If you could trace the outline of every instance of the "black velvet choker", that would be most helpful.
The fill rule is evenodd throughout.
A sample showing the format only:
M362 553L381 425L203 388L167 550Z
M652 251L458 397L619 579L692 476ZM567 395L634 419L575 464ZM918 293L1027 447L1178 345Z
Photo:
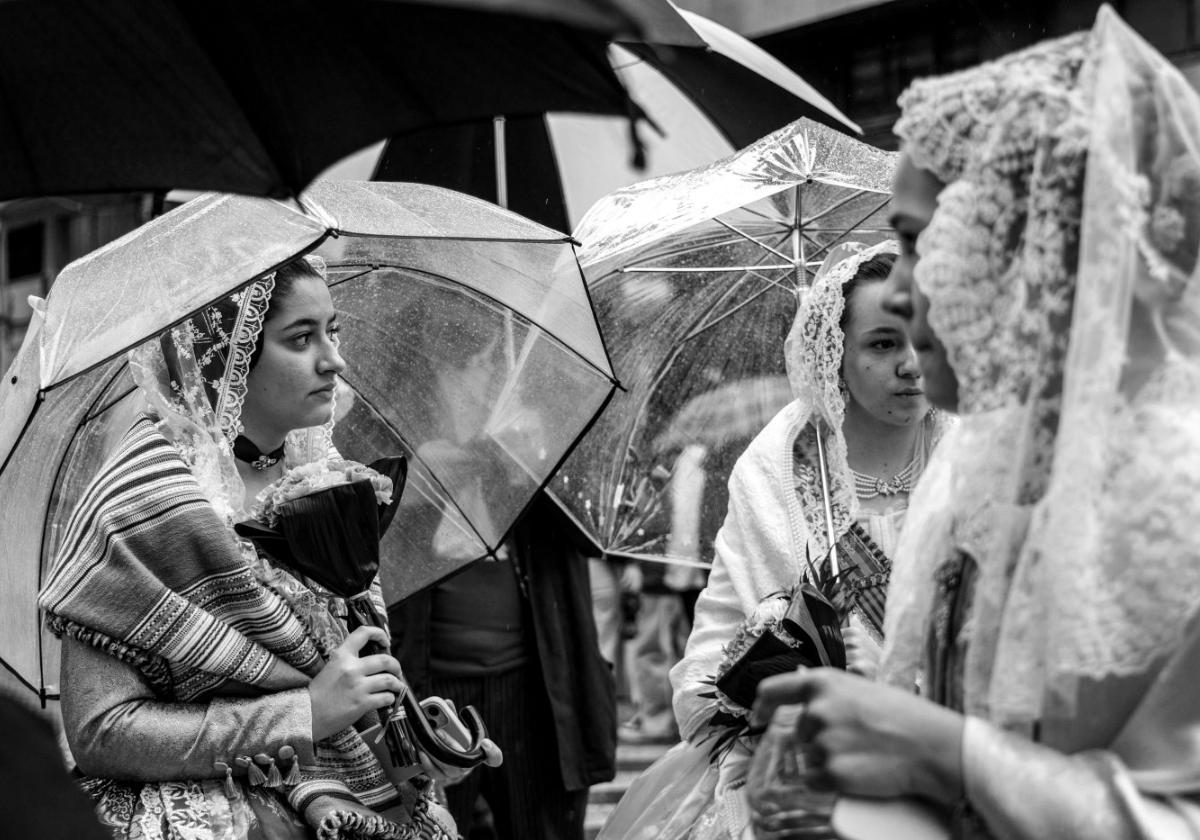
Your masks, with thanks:
M272 467L284 457L284 445L268 453L262 453L253 442L243 435L238 435L235 439L233 445L233 452L236 459L248 463L255 470L262 471Z

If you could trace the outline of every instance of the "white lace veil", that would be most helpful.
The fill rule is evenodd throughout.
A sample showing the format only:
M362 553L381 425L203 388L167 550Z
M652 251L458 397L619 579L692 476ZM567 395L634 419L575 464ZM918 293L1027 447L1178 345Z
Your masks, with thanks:
M800 422L803 429L797 445L815 447L811 421L818 418L826 432L824 437L835 535L842 535L857 515L858 504L847 456L847 445L842 429L845 411L845 400L840 386L845 336L840 325L845 306L844 286L864 264L880 254L898 254L898 243L890 239L873 246L850 242L835 246L826 256L811 286L803 291L798 311L784 346L786 367L794 395L800 404ZM819 552L814 561L829 548L819 475L800 475L798 492L812 547ZM818 463L814 450L806 460L810 464Z
M150 414L157 419L160 430L170 439L220 516L229 524L247 516L242 507L244 487L234 461L232 444L243 429L241 415L247 376L275 286L275 272L210 305L183 322L129 352L130 373L148 403ZM333 418L326 425L290 432L285 445L285 462L288 467L325 458L332 450ZM306 260L324 279L326 270L322 259L310 255Z
M911 688L923 665L938 566L962 550L978 563L963 684L966 711L1008 725L1071 719L1082 681L1151 673L1177 644L1200 601L1200 530L1195 517L1200 493L1200 286L1195 281L1200 222L1200 99L1175 69L1104 6L1091 32L1050 42L962 73L918 82L901 98L903 114L896 128L914 162L947 183L930 224L918 240L917 284L930 300L929 318L959 379L963 424L947 441L914 494L889 591L883 678Z

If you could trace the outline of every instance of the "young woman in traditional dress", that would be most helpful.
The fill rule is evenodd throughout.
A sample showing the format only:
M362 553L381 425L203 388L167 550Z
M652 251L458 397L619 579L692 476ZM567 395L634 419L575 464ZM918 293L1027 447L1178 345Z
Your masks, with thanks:
M1053 41L956 75L918 82L904 96L897 131L904 143L892 209L904 251L889 285L887 306L910 319L932 401L963 413L914 494L892 577L881 685L827 669L774 677L760 685L760 718L782 701L807 704L796 730L815 784L864 797L921 797L948 817L955 837L1044 838L1194 838L1200 830L1200 682L1200 530L1195 519L1200 489L1200 297L1200 98L1179 73L1104 6L1091 32ZM840 805L837 819L865 813L863 804Z
M895 241L870 247L848 244L833 249L804 297L784 353L796 398L752 442L731 473L728 515L716 539L712 574L696 605L696 621L683 659L672 672L675 711L685 742L634 786L603 831L602 838L641 837L741 838L750 821L742 787L752 751L752 738L722 739L730 730L743 730L749 711L716 689L713 683L750 644L782 616L792 591L819 568L828 555L830 523L826 516L816 444L820 434L826 455L833 530L843 573L861 583L861 604L846 635L850 668L872 673L877 659L890 557L904 518L908 496L946 422L925 400L917 359L903 320L881 309L883 285L897 255Z
M344 603L319 586L283 568L235 534L234 524L248 517L257 494L289 469L330 455L335 387L344 363L338 351L337 320L319 260L298 260L206 309L129 354L131 373L149 403L75 509L40 601L51 627L63 639L61 693L67 739L101 821L115 837L151 840L192 836L226 840L301 838L454 838L454 823L436 803L425 775L394 786L355 725L405 691L398 663L389 655L358 656L368 642L388 643L383 630L362 627L347 635Z

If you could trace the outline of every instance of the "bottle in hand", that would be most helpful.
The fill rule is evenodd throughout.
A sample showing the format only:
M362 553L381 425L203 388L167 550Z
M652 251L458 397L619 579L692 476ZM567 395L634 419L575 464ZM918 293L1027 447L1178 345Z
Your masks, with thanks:
M779 707L755 751L748 773L746 787L756 840L792 840L796 838L834 838L830 823L835 794L812 789L806 782L804 757L795 735L796 724L803 712L803 705Z

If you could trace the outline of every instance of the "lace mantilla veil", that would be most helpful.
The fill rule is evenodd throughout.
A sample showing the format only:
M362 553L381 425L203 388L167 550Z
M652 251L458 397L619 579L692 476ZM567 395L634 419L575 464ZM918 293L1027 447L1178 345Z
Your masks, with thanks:
M901 99L903 115L895 128L912 160L946 184L929 225L919 239L915 282L930 300L929 321L943 342L958 378L963 422L946 440L913 495L889 592L882 678L909 689L921 674L937 567L963 550L978 563L963 683L966 712L1011 726L1072 718L1082 681L1153 674L1180 641L1200 602L1200 431L1200 285L1195 282L1200 225L1200 98L1177 71L1105 6L1091 32L1052 41L963 73L917 82Z
M599 840L710 838L739 836L750 826L743 783L751 754L747 748L729 750L717 763L709 756L714 742L705 737L697 738L719 710L738 717L746 710L691 692L683 700L677 692L674 706L686 738L638 779L610 817ZM845 307L844 286L866 262L881 254L898 254L897 242L889 240L873 246L847 242L830 249L810 287L804 290L783 352L795 402L783 411L794 414L788 428L801 430L795 446L806 447L807 463L816 463L814 419L822 420L836 536L844 534L859 511L842 428L846 403L839 386L844 344L840 321ZM808 539L814 564L828 546L820 484L814 470L802 477L797 488L791 467L793 438L787 436L787 449L770 450L772 457L787 458L782 484L767 485L771 497L762 504L786 506L787 515L769 516L768 521L793 523L795 533L787 534L787 525L751 538L758 526L746 523L722 526L742 531L732 542L744 547L754 545L753 559L773 565L767 558L782 555L792 558ZM717 662L704 655L683 662L681 675L671 674L677 689L682 682L710 686L713 678L745 651L770 623L779 620L787 606L788 597L780 590L767 595L722 642ZM942 416L932 411L926 422L940 429Z
M898 255L898 245L894 239L870 246L855 242L842 243L831 249L822 263L811 286L803 291L796 316L784 346L785 364L793 393L798 403L798 423L802 429L799 445L813 449L806 461L811 464L818 463L815 450L815 436L807 425L819 419L824 435L835 535L843 535L858 513L858 501L848 460L846 440L842 429L845 413L845 399L840 386L845 337L840 325L845 306L843 286L870 260L881 254ZM820 478L812 471L812 475L803 475L796 494L788 494L789 504L799 505L792 518L803 515L815 561L829 549Z
M233 441L242 431L241 413L251 361L275 287L275 272L210 305L159 336L129 351L130 371L158 425L179 452L219 515L229 525L249 515L242 507L244 489L233 455ZM332 452L333 417L326 425L290 432L285 443L285 466L290 467L327 458ZM323 279L326 265L319 257L311 256L304 258Z

